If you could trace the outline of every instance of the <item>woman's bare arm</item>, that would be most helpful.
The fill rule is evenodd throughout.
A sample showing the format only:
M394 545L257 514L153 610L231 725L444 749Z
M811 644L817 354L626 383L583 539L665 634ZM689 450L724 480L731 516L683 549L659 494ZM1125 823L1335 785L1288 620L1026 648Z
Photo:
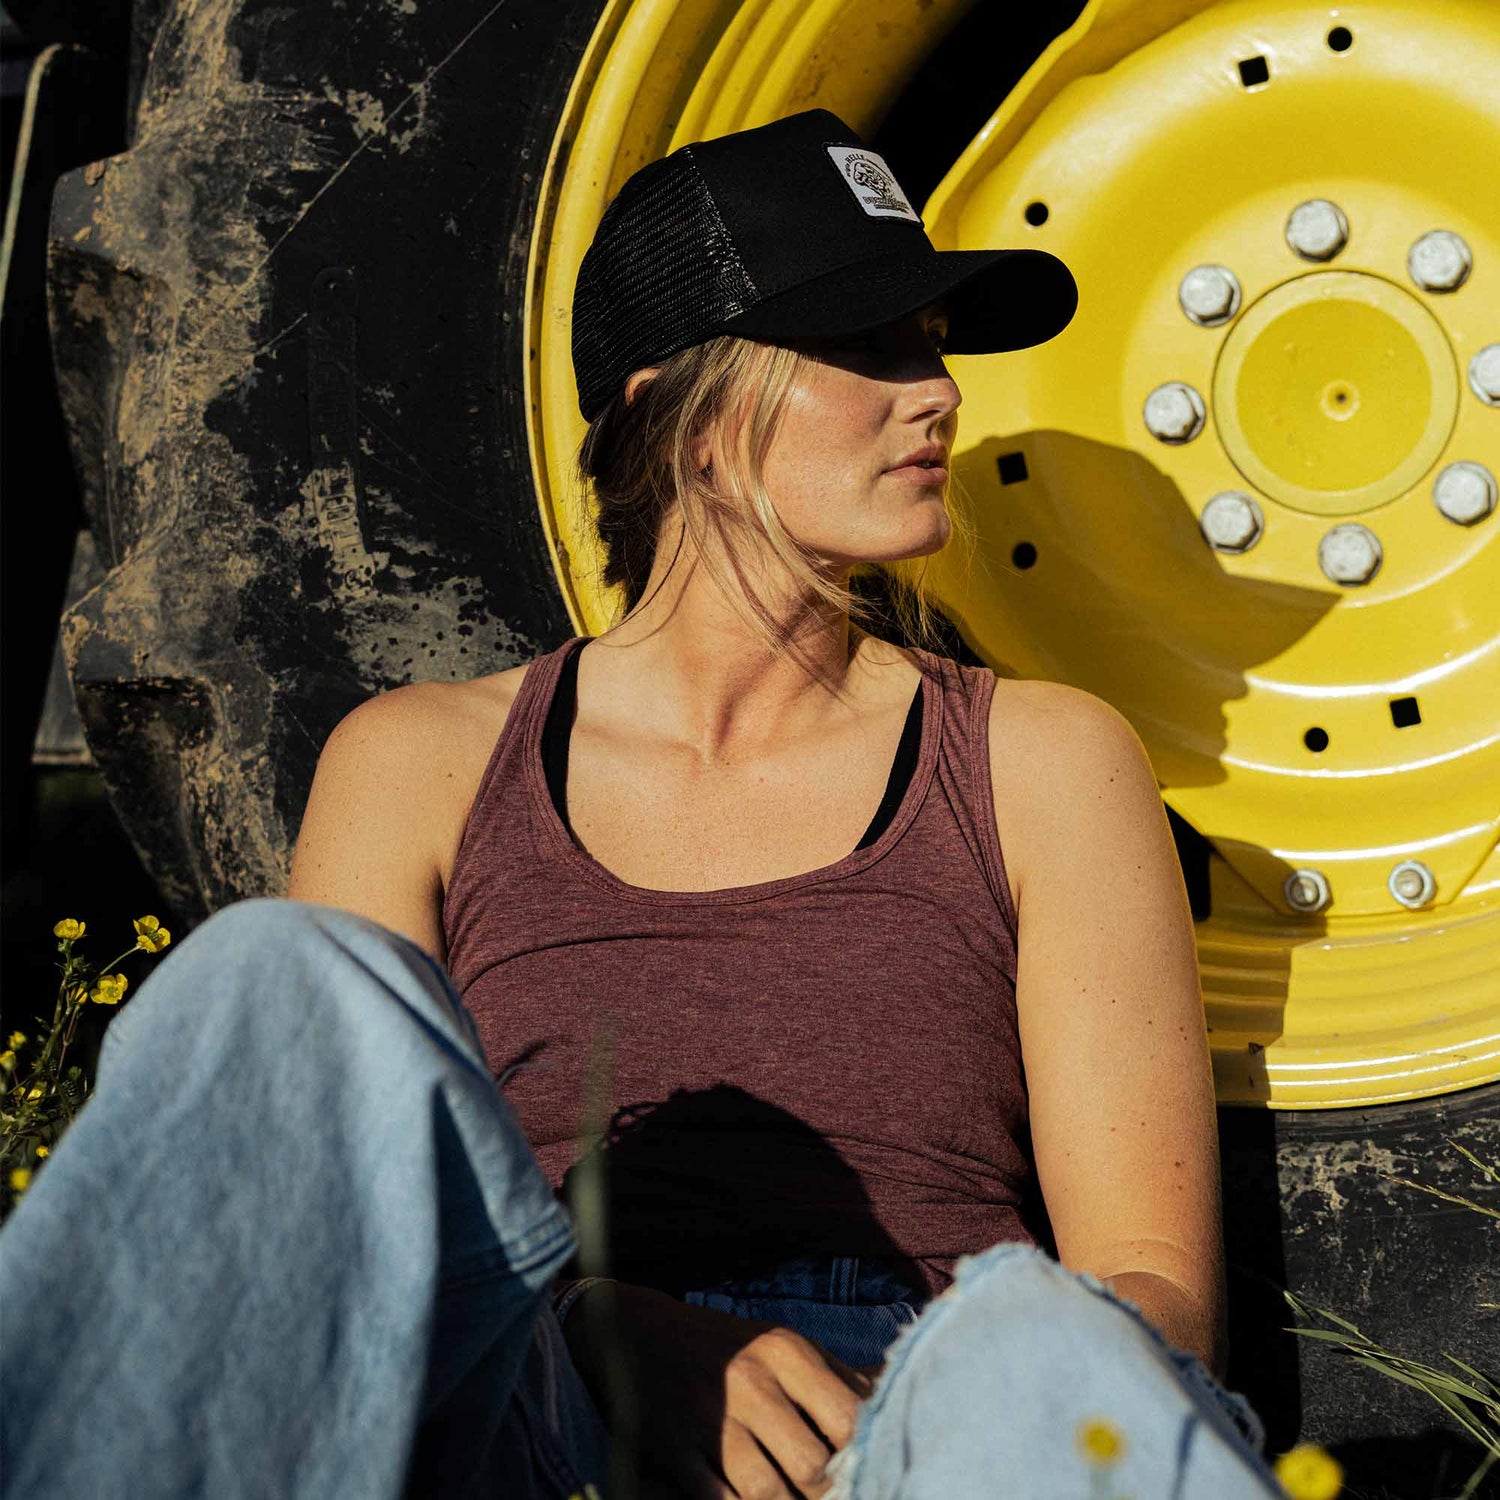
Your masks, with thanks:
M1181 870L1151 764L1131 724L1112 707L1090 694L1057 683L1002 683L991 718L991 761L1003 846L1014 861L1020 931L1017 1003L1037 1171L1063 1265L1094 1274L1132 1301L1178 1346L1192 1351L1222 1379L1227 1349L1217 1117L1193 926Z
M411 938L441 962L447 962L441 923L442 894L438 860L442 802L443 728L442 684L419 683L390 690L360 704L335 727L322 751L296 843L287 897L339 907L369 917Z

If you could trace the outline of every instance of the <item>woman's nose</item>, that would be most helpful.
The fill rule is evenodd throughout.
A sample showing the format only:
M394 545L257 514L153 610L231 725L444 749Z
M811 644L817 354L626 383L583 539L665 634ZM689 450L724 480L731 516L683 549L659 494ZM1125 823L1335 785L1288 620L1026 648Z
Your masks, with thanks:
M908 388L910 409L907 415L909 419L946 419L956 413L964 398L956 382L943 365L940 357L934 356L938 372L913 382Z

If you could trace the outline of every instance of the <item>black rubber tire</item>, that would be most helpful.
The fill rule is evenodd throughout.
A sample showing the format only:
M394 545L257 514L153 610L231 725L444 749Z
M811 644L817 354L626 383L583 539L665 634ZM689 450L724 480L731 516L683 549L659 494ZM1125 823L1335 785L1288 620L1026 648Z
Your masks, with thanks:
M1366 1108L1283 1111L1220 1107L1219 1121L1230 1322L1230 1385L1245 1391L1267 1425L1269 1452L1282 1452L1300 1440L1330 1446L1344 1467L1348 1493L1384 1500L1422 1500L1458 1494L1485 1454L1426 1394L1356 1362L1329 1344L1285 1331L1301 1323L1280 1289L1355 1323L1369 1338L1398 1354L1464 1378L1445 1356L1452 1355L1497 1378L1495 1351L1500 1345L1500 1294L1494 1217L1433 1195L1435 1190L1500 1212L1500 1188L1449 1142L1455 1142L1492 1168L1500 1167L1500 1083L1451 1094ZM1331 1327L1318 1319L1302 1326Z
M571 632L536 510L523 409L525 267L541 175L572 77L603 0L460 0L441 6L285 7L249 0L148 2L137 19L130 149L59 178L53 199L49 301L54 357L102 577L64 618L65 651L90 748L126 828L185 929L234 898L281 892L318 753L332 725L362 699L401 682L489 673L546 651Z

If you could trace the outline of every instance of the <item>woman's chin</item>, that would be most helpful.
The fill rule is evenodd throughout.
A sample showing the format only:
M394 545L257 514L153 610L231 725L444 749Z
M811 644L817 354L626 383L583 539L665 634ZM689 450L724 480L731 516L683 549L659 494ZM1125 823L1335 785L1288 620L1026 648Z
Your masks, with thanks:
M909 558L926 558L936 552L942 552L953 532L953 525L945 516L944 525L931 527L923 537L907 537L899 544L865 555L861 562L902 562Z
M851 564L880 564L928 556L941 550L949 542L952 532L952 522L939 496L932 501L913 505L901 519L901 524L872 535L867 533L842 545L836 544L823 555Z
M952 521L938 496L934 502L921 506L919 515L912 518L914 524L904 528L901 550L893 552L888 558L880 559L889 561L927 556L940 551L952 536ZM921 524L915 524L920 518Z

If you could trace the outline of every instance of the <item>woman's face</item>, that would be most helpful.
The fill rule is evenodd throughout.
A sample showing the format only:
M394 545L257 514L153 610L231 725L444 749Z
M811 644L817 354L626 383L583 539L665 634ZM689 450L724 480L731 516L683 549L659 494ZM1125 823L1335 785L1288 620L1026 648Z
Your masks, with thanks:
M961 393L944 366L941 347L948 320L939 307L932 306L872 332L845 338L798 341L796 347L810 357L789 394L764 467L765 484L781 519L792 535L837 566L930 555L948 542L951 526L944 501Z

